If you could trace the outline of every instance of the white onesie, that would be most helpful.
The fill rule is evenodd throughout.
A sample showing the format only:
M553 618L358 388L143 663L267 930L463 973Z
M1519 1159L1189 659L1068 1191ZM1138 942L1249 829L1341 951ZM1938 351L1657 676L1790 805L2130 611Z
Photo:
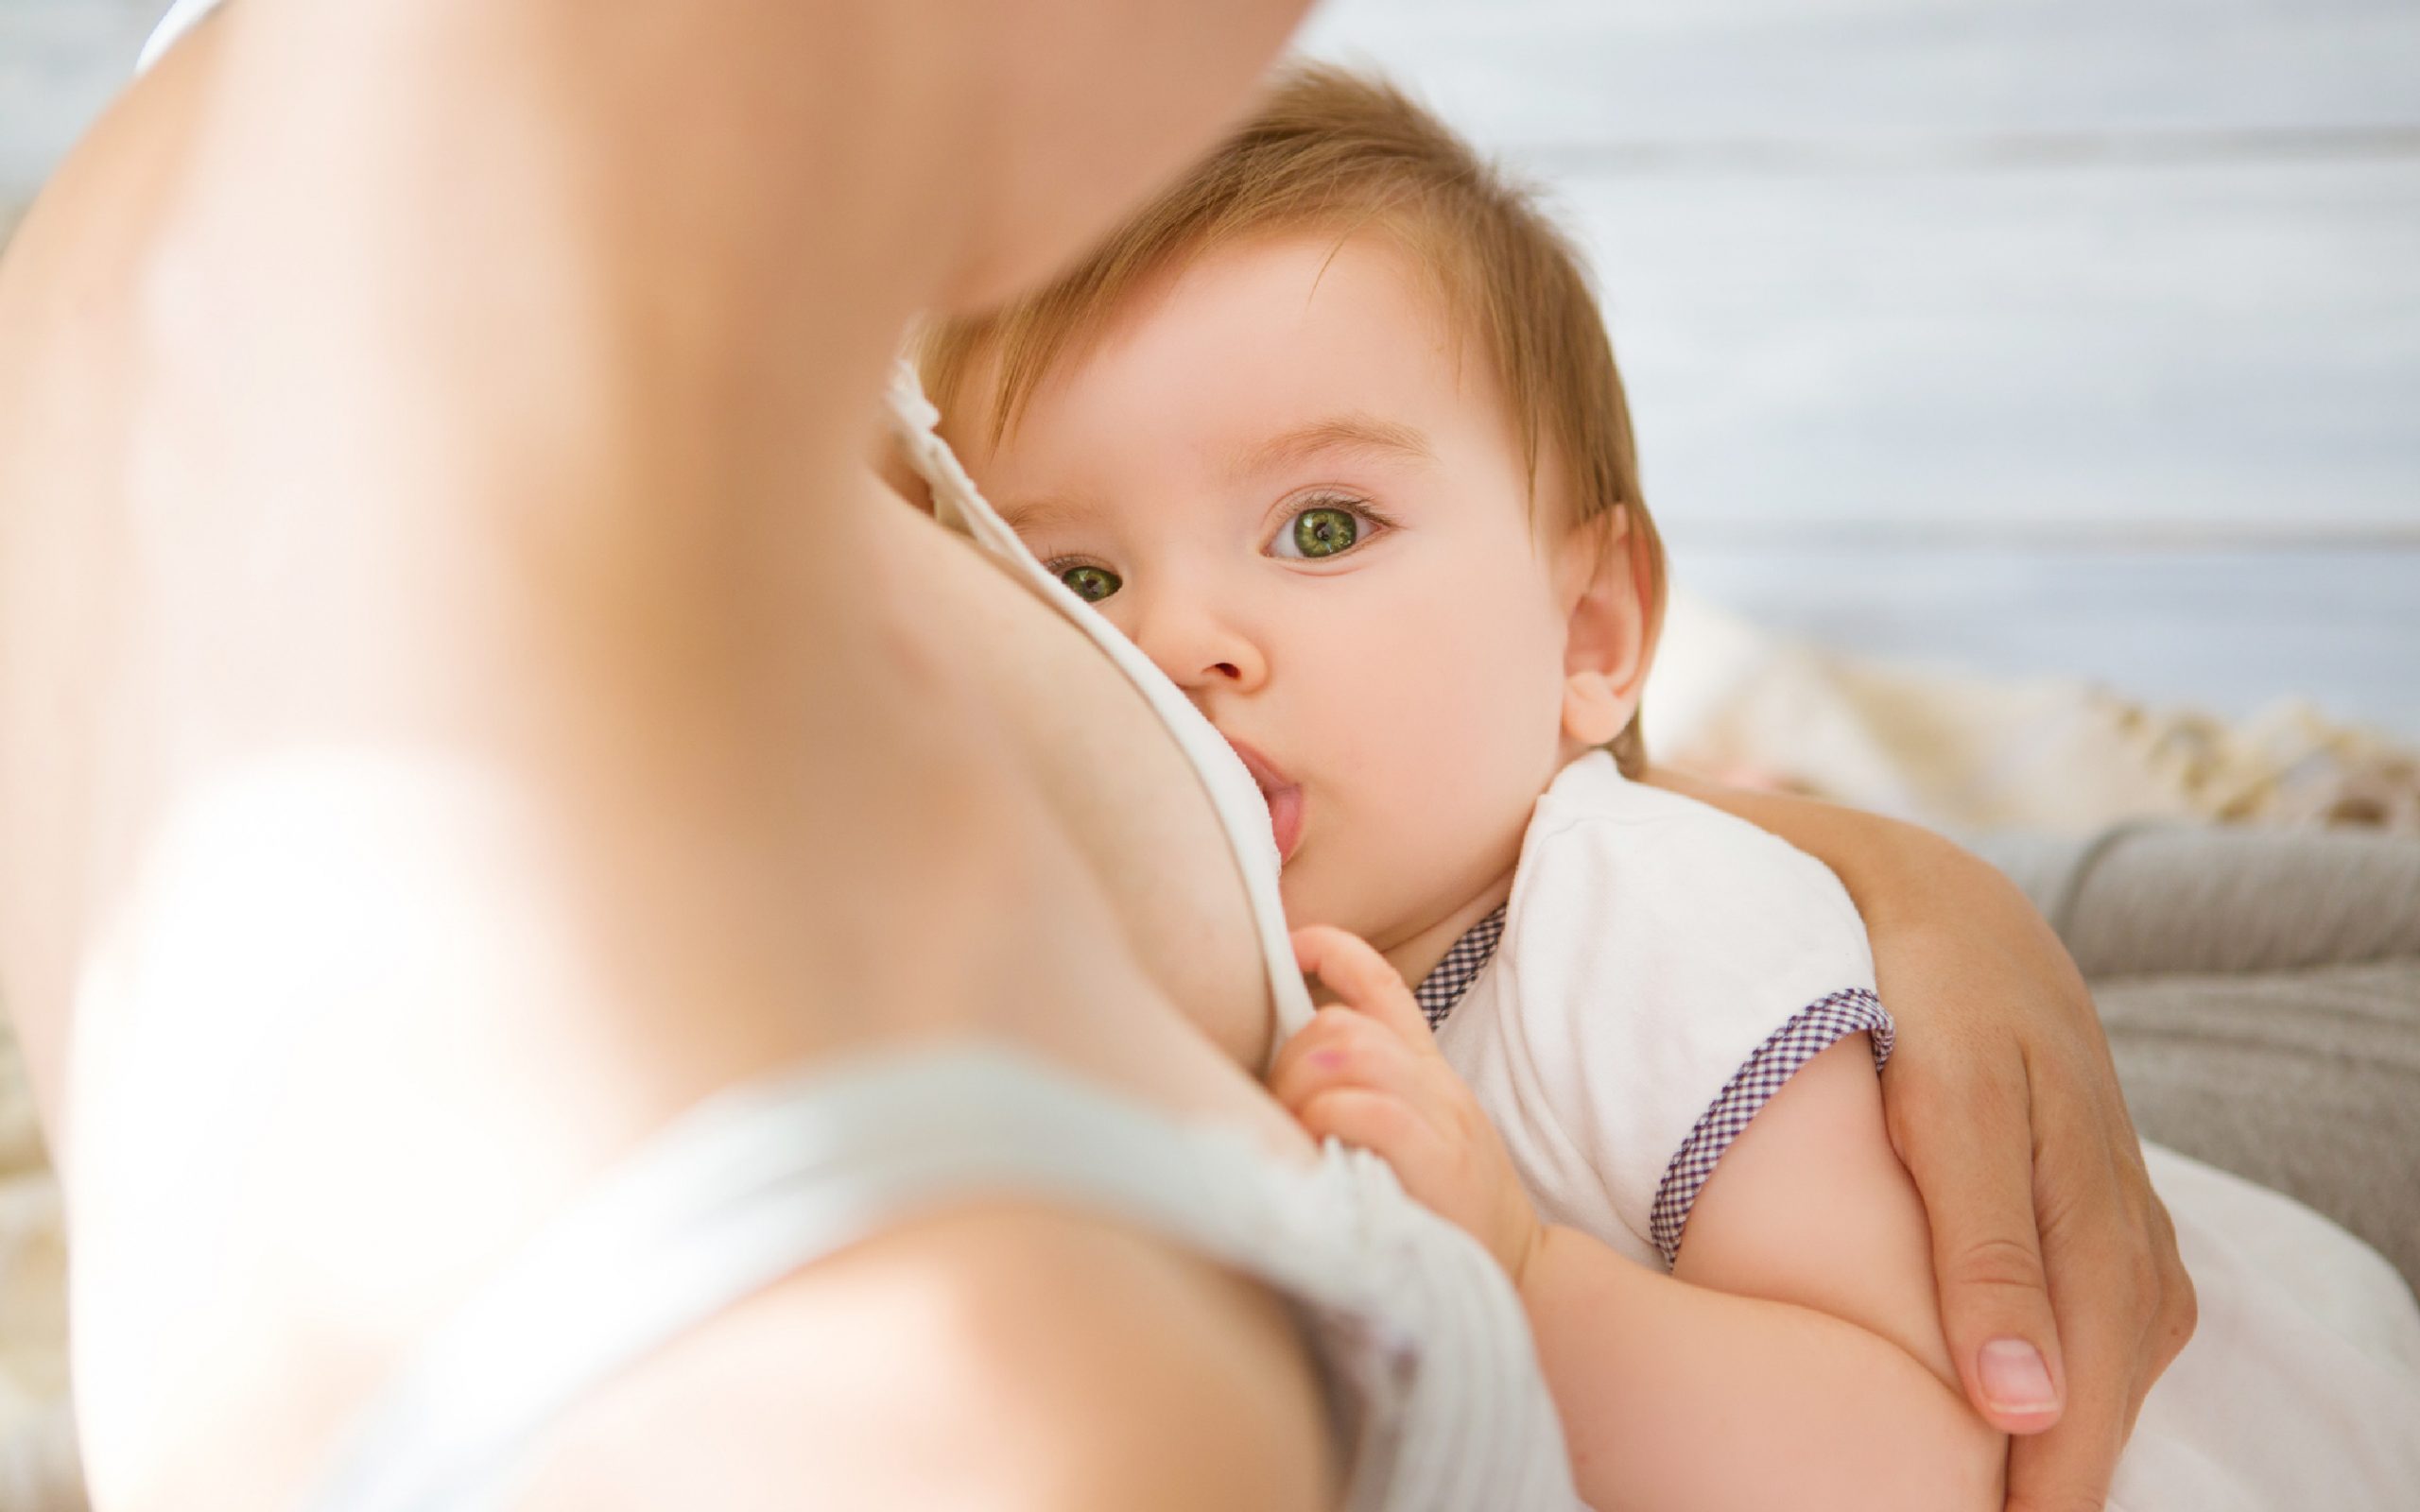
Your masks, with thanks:
M1596 751L1566 767L1535 807L1504 916L1477 927L1420 988L1443 1051L1494 1118L1544 1219L1582 1229L1639 1263L1669 1268L1696 1195L1737 1134L1800 1066L1850 1032L1870 1032L1878 1066L1890 1052L1894 1029L1877 999L1864 926L1834 875L1789 844L1703 804L1623 779L1610 755ZM2196 1285L2201 1318L2194 1340L2149 1397L2118 1471L2109 1505L2122 1512L2250 1512L2319 1505L2340 1512L2420 1508L2420 1313L2396 1273L2358 1240L2287 1198L2150 1144L2144 1154Z

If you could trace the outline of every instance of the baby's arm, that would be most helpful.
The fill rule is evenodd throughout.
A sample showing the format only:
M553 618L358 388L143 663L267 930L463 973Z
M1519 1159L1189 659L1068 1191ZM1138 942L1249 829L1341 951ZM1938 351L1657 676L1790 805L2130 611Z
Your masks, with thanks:
M1917 827L1811 800L1723 788L1660 770L1650 781L1726 811L1819 858L1838 875L1868 925L1881 994L1905 1030L1882 1084L1893 1140L1925 1197L1944 1321L1971 1401L2001 1426L2025 1435L2010 1458L2012 1503L2093 1506L2105 1496L2125 1435L2146 1394L2192 1335L2196 1303L2167 1213L2151 1187L2089 992L2054 934L2020 893L1987 864ZM2005 1400L2048 1374L2047 1402L2013 1409ZM2044 1364L2026 1366L2027 1344Z
M1560 1409L1582 1496L1599 1508L1892 1508L1980 1512L1999 1506L2004 1438L1973 1416L1957 1394L1933 1302L1922 1211L1883 1134L1872 1057L1860 1034L1810 1059L1737 1136L1695 1202L1674 1277L1640 1265L1578 1230L1540 1224L1490 1123L1439 1053L1404 984L1374 951L1342 931L1311 928L1295 936L1300 961L1342 1000L1288 1045L1271 1074L1270 1088L1316 1136L1332 1135L1386 1155L1413 1194L1486 1243L1520 1286Z
M1672 1277L1638 1265L1575 1229L1550 1228L1521 1286L1549 1378L1563 1409L1583 1493L1602 1506L1989 1509L2000 1506L2005 1437L1974 1416L1958 1392L1935 1310L1922 1211L1883 1134L1873 1058L1863 1035L1851 1035L1803 1066L1734 1141L1695 1202Z

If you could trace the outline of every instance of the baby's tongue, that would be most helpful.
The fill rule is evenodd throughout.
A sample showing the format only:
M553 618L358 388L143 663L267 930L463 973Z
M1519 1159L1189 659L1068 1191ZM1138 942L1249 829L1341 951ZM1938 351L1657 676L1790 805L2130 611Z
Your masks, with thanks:
M1264 792L1263 797L1270 816L1271 838L1277 852L1281 870L1300 840L1303 805L1301 789L1291 786Z

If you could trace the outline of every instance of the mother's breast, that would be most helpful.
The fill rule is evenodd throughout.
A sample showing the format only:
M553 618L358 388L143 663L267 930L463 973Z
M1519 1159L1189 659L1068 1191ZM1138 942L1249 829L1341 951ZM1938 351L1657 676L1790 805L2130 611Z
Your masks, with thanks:
M1139 691L1078 627L1048 609L968 541L903 508L894 533L900 558L918 577L916 613L969 675L983 724L965 735L994 743L986 755L1024 775L1072 848L1145 974L1240 1066L1264 1065L1273 1033L1268 987L1246 891L1230 844L1200 778Z

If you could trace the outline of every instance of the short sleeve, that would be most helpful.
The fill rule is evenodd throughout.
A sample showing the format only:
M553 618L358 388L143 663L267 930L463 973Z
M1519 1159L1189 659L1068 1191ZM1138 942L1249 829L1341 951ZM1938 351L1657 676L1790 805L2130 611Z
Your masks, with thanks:
M1548 1219L1587 1228L1642 1257L1649 1250L1669 1267L1696 1198L1735 1138L1801 1066L1849 1034L1869 1033L1878 1067L1891 1051L1893 1025L1877 999L1865 928L1841 885L1824 865L1766 833L1701 803L1623 780L1606 757L1569 767L1540 803L1528 833L1496 958L1464 1007L1479 1010L1440 1039L1450 1059L1465 1062Z
M1895 1031L1875 990L1850 987L1828 994L1792 1015L1758 1045L1700 1116L1665 1168L1649 1209L1649 1237L1668 1266L1673 1263L1693 1202L1733 1141L1799 1069L1840 1040L1857 1032L1869 1032L1876 1072L1888 1061Z

